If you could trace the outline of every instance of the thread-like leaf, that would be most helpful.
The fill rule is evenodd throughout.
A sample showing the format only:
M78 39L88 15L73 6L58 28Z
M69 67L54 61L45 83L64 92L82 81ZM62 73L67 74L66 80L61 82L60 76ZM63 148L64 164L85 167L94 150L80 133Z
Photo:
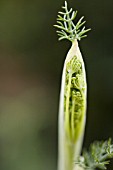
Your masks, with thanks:
M75 19L77 15L77 11L73 11L72 8L68 10L67 6L67 2L65 0L65 4L62 8L64 9L64 12L58 12L57 24L59 24L54 26L61 30L63 30L67 33L70 33L68 34L69 35L65 34L65 38L64 38L64 34L62 39L60 36L60 40L64 39L66 38L67 39L73 42L75 39L82 40L80 39L86 37L86 35L83 35L87 32L91 30L90 29L86 29L86 30L82 28L83 29L79 29L85 24L86 21L83 21L84 17L84 16L80 18L76 24L74 24L73 20Z

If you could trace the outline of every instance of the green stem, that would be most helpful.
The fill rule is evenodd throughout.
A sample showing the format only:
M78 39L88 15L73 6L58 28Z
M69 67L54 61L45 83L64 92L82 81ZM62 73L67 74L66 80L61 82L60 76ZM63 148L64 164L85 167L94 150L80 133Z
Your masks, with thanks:
M77 157L80 155L82 144L84 133L85 122L86 112L86 83L85 70L83 61L78 45L77 40L75 40L72 44L72 46L67 55L66 58L64 65L63 73L62 77L62 81L60 97L59 118L59 147L58 166L58 170L78 170L78 169L77 165L75 168L77 169L74 169L74 161L76 161ZM72 79L74 75L76 80L76 78L77 74L80 74L81 78L82 78L84 83L81 83L79 88L79 81L78 84L78 90L77 88L72 86ZM79 95L81 91L81 86L85 86L82 88L83 92L82 95ZM78 112L79 116L75 117ZM79 110L78 106L79 107L81 108ZM82 100L82 104L81 106L81 102Z
M69 107L70 93L71 82L72 74L70 70L69 75L68 85L66 91L66 107L65 120L65 127L69 136L72 135L70 133L70 125L69 120L70 122L69 117L70 117L69 112ZM67 126L68 124L69 126Z
M74 116L75 104L75 97L73 97L72 110L71 122L72 132L72 136L74 136Z

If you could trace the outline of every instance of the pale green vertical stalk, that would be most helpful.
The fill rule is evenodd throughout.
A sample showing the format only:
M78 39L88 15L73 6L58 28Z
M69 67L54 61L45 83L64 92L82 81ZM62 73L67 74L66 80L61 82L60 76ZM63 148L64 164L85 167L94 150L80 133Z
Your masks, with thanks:
M59 12L60 16L59 14L57 20L57 25L54 26L61 30L56 31L60 37L59 40L66 39L67 39L72 42L72 45L66 57L63 70L61 88L60 96L59 111L59 136L58 157L58 170L78 170L78 166L74 167L74 162L80 154L83 140L85 124L86 116L86 105L87 87L85 69L83 60L78 44L77 40L82 40L80 39L86 37L85 33L89 31L91 29L85 29L85 27L81 27L84 25L85 21L82 21L83 17L78 21L76 25L75 25L73 21L77 14L77 10L76 12L72 10L72 7L69 11L67 7L67 3L65 0L65 5L63 6L64 12Z
M74 162L79 155L81 151L82 143L83 139L84 131L86 116L86 94L87 88L86 81L86 77L83 59L79 49L77 40L75 40L72 44L72 46L67 55L66 58L64 65L62 79L61 91L60 96L59 116L59 146L58 165L58 170L72 170L74 166ZM83 102L82 110L80 119L76 120L79 121L76 127L74 125L74 117L75 112L73 111L76 106L76 99L71 101L73 101L73 103L71 113L73 115L69 115L69 98L66 104L66 112L68 113L65 113L64 108L64 98L66 91L65 92L66 80L66 68L67 68L70 61L76 57L77 60L81 62L82 67L83 81L83 90L82 98ZM71 77L70 79L70 74L69 72L69 85L67 89L67 94L69 95L72 85L72 83L70 83L70 80L71 79L72 82L72 74Z

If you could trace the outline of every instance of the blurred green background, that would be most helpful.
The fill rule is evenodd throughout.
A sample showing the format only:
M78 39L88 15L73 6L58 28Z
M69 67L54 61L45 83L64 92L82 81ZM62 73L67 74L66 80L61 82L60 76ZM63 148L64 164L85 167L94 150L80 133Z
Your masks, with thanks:
M1 0L0 3L0 170L56 170L57 162L57 122L59 97L61 74L65 56L71 44L66 41L58 42L57 39L58 38L53 27L56 22L56 16L64 2L63 0L54 1L52 0L45 1L37 0ZM96 139L105 139L109 137L113 137L113 45L113 1L109 0L105 1L101 0L88 1L80 0L68 0L70 6L79 11L78 17L84 16L87 21L86 26L92 28L92 31L88 34L88 38L80 42L81 50L83 54L86 65L88 84L88 100L87 123L84 144L85 147L89 146L90 142Z

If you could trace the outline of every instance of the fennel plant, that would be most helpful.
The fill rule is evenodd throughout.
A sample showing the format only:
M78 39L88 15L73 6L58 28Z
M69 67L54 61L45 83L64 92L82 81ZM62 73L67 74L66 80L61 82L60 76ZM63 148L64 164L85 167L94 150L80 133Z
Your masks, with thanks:
M106 159L113 157L113 146L110 140L103 142L99 142L92 144L89 152L85 151L82 156L80 156L82 145L84 133L86 118L86 114L87 92L87 88L86 73L83 59L78 43L81 39L87 37L86 33L91 29L85 29L85 22L82 16L79 20L75 25L74 20L76 18L77 12L72 9L68 9L66 0L63 8L63 12L58 12L57 24L53 26L58 28L57 32L60 40L66 39L71 41L72 45L66 57L64 64L62 77L60 97L59 110L59 135L58 158L58 170L80 170L78 169L87 170L85 169L95 170L96 168L105 169L108 162Z

